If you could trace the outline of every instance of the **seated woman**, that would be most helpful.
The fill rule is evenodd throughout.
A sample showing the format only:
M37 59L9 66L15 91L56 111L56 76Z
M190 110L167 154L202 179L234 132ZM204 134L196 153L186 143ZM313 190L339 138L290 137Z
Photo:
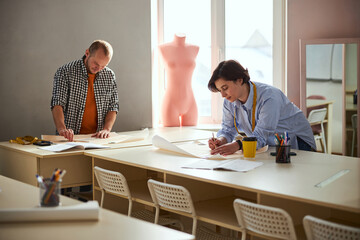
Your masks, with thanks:
M222 128L217 134L217 138L212 138L208 142L212 154L217 154L228 155L233 153L242 148L242 144L240 140L233 142L236 136L242 131L248 136L257 138L257 147L260 148L266 145L275 145L274 138L274 134L288 132L292 148L310 151L316 149L315 143L312 131L308 121L301 110L296 106L278 89L272 86L266 84L250 81L250 77L247 69L245 70L236 60L222 61L215 70L208 84L208 88L214 92L220 92L224 99L223 108L223 113Z

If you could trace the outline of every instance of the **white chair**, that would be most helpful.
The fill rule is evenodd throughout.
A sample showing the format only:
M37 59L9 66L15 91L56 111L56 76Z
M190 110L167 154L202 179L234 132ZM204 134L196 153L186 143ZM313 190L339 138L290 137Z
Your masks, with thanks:
M352 143L351 156L354 156L354 151L356 139L357 127L357 114L353 114L351 117L352 126L353 132Z
M190 194L188 190L181 186L165 183L150 179L148 181L148 185L152 199L155 204L156 211L155 215L155 223L157 223L159 214L160 208L161 207L166 210L178 211L184 213L188 213L192 218L193 222L192 229L192 233L197 239L226 240L234 240L235 238L223 236L203 227L197 228L197 217L193 202Z
M326 240L330 239L343 240L360 240L360 228L357 228L344 225L335 223L317 218L312 216L306 215L303 220L304 227L307 239L310 240Z
M125 177L121 173L104 169L96 166L95 165L94 170L97 181L101 190L101 197L100 206L103 207L105 193L111 193L115 195L120 196L127 198L129 202L128 211L128 216L130 216L150 222L154 222L155 216L153 212L146 210L140 210L133 213L132 212L133 199L130 191ZM179 220L165 217L159 217L159 225L179 225L182 230L183 227Z
M243 229L242 240L245 240L246 234L250 231L271 238L295 240L296 239L296 235L294 227L293 222L289 214L285 211L279 208L272 207L266 206L259 204L253 203L239 199L235 199L234 204L234 208L237 218L239 225Z
M321 140L321 143L324 153L327 153L326 144L324 127L323 124L327 113L327 109L326 108L323 108L319 109L315 109L311 111L310 112L308 118L308 122L312 125L320 124L322 130L317 133L314 132L314 136L315 140Z

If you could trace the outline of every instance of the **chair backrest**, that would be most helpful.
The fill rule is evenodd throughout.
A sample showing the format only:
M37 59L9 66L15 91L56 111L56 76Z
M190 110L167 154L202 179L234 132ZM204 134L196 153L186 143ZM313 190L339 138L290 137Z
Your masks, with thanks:
M320 109L321 108L326 107L326 104L320 104L322 105L311 106L306 108L306 116L309 116L309 114L312 110L316 109ZM311 99L322 100L326 100L326 97L325 97L321 95L311 95L306 98L307 99Z
M326 100L326 97L321 95L311 95L306 98L308 99L313 99Z
M156 209L155 224L158 220L159 211L159 207L166 209L178 211L191 214L193 218L193 225L192 234L195 235L197 222L195 209L193 203L191 196L188 190L181 186L160 182L149 178L148 183L149 190Z
M353 114L351 117L352 127L355 131L357 128L357 114Z
M105 192L107 192L123 196L124 197L128 198L129 202L129 206L128 213L129 217L131 215L132 205L132 200L131 195L126 179L121 173L104 169L97 166L95 166L94 169L95 175L102 193L100 205L101 207L103 206L104 196Z
M243 230L243 239L245 239L246 234L247 230L269 237L281 239L289 239L293 240L296 239L296 235L294 227L293 222L289 214L285 211L279 208L270 207L259 204L253 203L239 199L235 199L234 203L234 207L238 222L240 226Z
M310 123L315 123L320 122L321 124L324 120L326 116L327 110L326 108L323 108L319 109L315 109L310 112L308 118L309 123L312 124Z
M324 220L308 215L304 217L303 222L307 239L310 240L323 240L327 239L346 240L360 240L360 228L349 227L345 225L339 224Z

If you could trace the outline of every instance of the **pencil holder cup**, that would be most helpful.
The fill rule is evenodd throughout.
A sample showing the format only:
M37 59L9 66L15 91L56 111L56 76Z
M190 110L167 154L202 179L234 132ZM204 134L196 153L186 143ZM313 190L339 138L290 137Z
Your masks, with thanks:
M256 137L244 137L242 141L242 146L243 150L244 158L247 158L254 159L256 154L257 141Z
M44 179L43 184L40 184L40 206L43 207L55 207L60 205L60 200L61 184L61 180L59 181L52 181L49 179Z
M291 145L277 145L276 148L276 163L290 163L290 153Z

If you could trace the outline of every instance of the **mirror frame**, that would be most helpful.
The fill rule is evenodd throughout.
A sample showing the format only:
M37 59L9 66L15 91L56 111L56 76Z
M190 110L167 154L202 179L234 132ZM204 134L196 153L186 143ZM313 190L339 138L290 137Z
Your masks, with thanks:
M306 114L306 45L327 44L357 44L357 85L360 89L360 38L329 38L327 39L300 39L299 43L300 54L299 52L300 58L300 109ZM343 155L345 154L344 147L346 143L346 138L345 123L342 127L343 143L342 141L343 147ZM357 157L360 157L360 143L359 139L360 128L357 128ZM345 86L346 85L342 84L342 100L343 98L342 106L344 110L346 106L345 97ZM359 105L360 101L358 97L357 102L357 113L359 113L360 106ZM345 121L345 115L343 111L342 116L342 120L344 124ZM360 117L357 121L357 126L360 126ZM343 80L345 76L345 72L343 72Z

